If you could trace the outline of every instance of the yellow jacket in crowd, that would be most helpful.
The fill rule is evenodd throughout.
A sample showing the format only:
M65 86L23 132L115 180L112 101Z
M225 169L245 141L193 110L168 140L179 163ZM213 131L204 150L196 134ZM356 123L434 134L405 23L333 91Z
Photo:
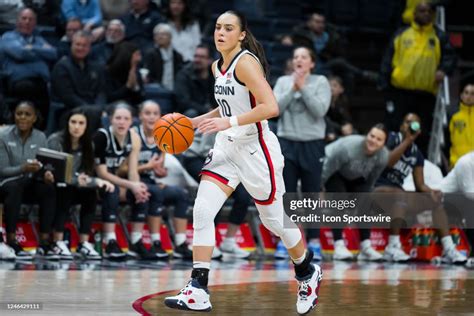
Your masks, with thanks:
M390 86L401 89L422 91L436 94L438 86L435 80L435 74L437 70L442 70L448 75L452 72L456 64L456 57L453 49L449 43L447 35L432 24L421 26L414 22L412 22L411 26L403 27L396 32L383 59L381 69L381 88L386 88Z
M459 158L469 152L474 150L474 106L467 106L461 102L459 111L455 113L452 117L450 121L449 127L451 143L450 154L450 164L453 168Z

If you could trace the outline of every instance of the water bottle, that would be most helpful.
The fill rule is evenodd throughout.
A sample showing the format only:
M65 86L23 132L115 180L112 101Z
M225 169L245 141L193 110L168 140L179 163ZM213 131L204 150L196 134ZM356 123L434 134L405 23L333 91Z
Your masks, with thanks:
M102 255L102 238L101 233L102 232L98 231L94 233L94 246L95 250L100 254L98 255Z
M71 233L69 228L65 228L63 238L63 240L67 247L70 248L71 244Z
M460 234L459 229L455 228L453 228L450 233L452 237L454 245L457 246L460 244Z
M417 133L420 129L421 127L419 122L415 121L414 121L410 123L409 128L411 134L413 134Z

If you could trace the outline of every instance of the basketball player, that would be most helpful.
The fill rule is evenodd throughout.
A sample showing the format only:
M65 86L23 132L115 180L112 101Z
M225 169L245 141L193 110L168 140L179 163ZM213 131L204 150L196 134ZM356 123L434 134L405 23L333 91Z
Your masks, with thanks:
M115 225L120 199L120 187L127 189L127 199L132 207L132 226L130 250L129 254L138 256L142 259L152 260L157 258L156 254L147 250L142 243L142 230L150 203L156 204L156 209L161 205L163 200L159 192L150 191L147 185L141 181L138 171L138 159L141 146L140 136L131 128L132 122L132 109L127 103L119 102L113 106L110 115L110 128L100 128L94 137L96 172L99 177L112 183L115 187L114 192L105 192L102 197L103 242L106 244L104 258L113 259L124 259L126 255L120 248L117 242L115 231ZM124 165L128 166L127 177L122 179L119 175Z
M149 192L161 191L165 205L174 205L174 216L173 218L175 233L174 237L175 245L173 257L188 260L192 260L192 252L188 247L186 240L186 228L188 223L186 214L189 204L186 190L178 186L159 183L159 178L163 178L167 176L167 172L164 166L165 153L162 153L154 141L153 132L155 122L161 118L161 110L159 105L155 101L148 100L139 105L139 116L141 124L135 129L141 140L141 147L138 159L138 171L140 175L140 180L147 184ZM148 220L149 227L154 251L159 258L166 258L169 256L162 247L160 239L161 213L161 208L152 209L152 205L150 205Z
M317 305L318 291L322 276L321 267L311 264L313 253L305 248L299 229L294 224L291 228L282 226L285 218L282 196L285 191L282 174L284 161L277 138L268 128L267 119L278 116L279 112L278 105L270 87L265 78L266 62L262 47L248 30L245 18L236 12L228 11L219 16L215 25L214 38L215 44L222 57L211 65L215 80L214 94L219 107L208 113L192 119L193 125L205 134L217 132L214 148L210 151L202 170L202 176L194 206L193 215L194 238L193 243L193 268L190 281L176 296L165 298L165 304L172 308L200 311L210 311L212 307L207 287L211 256L215 242L215 229L213 220L225 201L241 181L254 200L263 224L276 235L282 239L293 261L296 277L299 284L296 307L299 314L305 314Z

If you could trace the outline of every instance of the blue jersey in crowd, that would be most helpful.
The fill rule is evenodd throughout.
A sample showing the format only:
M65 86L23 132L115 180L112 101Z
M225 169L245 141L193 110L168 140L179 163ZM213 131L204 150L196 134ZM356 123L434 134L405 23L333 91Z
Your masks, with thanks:
M141 141L141 149L139 155L138 161L139 165L146 164L150 160L151 160L153 156L159 156L163 153L161 151L155 143L151 144L151 145L147 143L145 133L141 124L136 130L140 137ZM156 178L154 170L150 170L139 174L142 180L147 182L154 183Z
M418 148L416 144L412 144L403 154L400 159L393 167L387 167L377 181L376 186L386 185L390 185L395 186L402 188L404 180L408 175L412 173L414 168L418 166L424 167L424 158L421 152ZM393 150L395 148L400 145L403 140L403 135L399 132L391 132L388 140L386 145L389 150Z

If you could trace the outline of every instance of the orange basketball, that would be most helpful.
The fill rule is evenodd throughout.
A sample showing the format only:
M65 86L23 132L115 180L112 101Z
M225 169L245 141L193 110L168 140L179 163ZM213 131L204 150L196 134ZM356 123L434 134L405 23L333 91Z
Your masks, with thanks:
M194 130L191 121L185 116L179 113L171 113L161 117L155 124L153 133L154 135L155 142L162 151L171 154L178 154L183 152L189 148L193 141L194 137Z

